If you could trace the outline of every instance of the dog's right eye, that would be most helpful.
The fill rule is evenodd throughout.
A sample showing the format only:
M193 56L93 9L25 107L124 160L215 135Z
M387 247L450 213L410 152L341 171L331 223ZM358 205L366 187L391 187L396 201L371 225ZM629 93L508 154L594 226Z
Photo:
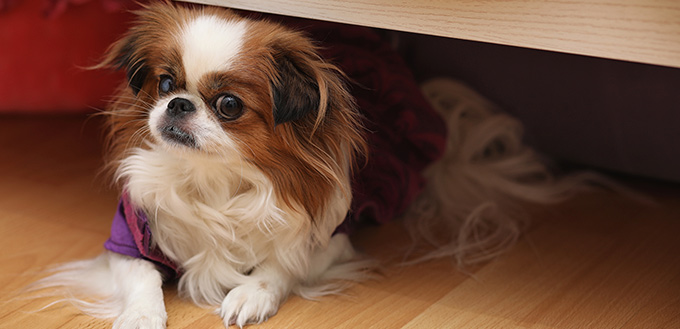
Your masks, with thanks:
M174 80L171 76L167 75L162 75L160 76L159 87L159 93L162 94L166 94L174 90L175 88Z

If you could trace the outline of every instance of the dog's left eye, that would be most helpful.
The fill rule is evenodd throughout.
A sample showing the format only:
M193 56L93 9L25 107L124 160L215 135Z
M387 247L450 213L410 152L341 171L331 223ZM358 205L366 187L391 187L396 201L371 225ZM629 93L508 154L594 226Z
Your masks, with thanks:
M159 87L159 91L161 94L165 94L170 92L174 90L175 89L174 80L171 76L167 75L162 75L160 76Z
M239 98L230 94L226 94L217 98L214 104L214 108L219 116L224 119L229 120L234 120L238 118L242 115L243 111L243 104Z

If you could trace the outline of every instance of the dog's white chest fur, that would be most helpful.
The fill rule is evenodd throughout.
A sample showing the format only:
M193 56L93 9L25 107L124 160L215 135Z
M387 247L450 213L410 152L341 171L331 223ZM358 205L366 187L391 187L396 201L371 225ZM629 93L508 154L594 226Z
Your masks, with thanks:
M246 273L275 252L274 237L278 239L301 229L292 226L295 221L286 221L276 199L271 182L259 171L236 159L232 161L217 161L203 157L180 157L159 147L150 150L137 149L135 153L124 160L119 174L126 182L126 188L133 203L147 212L154 241L165 255L178 264L184 272L180 285L218 285L225 290L241 284ZM201 296L198 300L211 301L224 299L223 295Z

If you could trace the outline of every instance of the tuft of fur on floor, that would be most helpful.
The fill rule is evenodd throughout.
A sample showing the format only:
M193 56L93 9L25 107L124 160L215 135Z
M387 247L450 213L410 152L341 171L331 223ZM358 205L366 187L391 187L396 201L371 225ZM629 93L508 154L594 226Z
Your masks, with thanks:
M416 244L423 242L433 246L432 251L412 257L407 263L414 263L440 257L453 257L460 268L487 261L509 249L517 240L528 222L523 206L528 203L549 204L560 202L585 189L594 181L611 186L606 178L591 172L583 172L556 178L540 155L522 142L523 126L518 120L501 111L492 103L464 84L451 79L439 78L422 83L422 90L435 109L444 117L448 129L447 146L444 156L425 170L424 175L428 181L423 192L405 215L406 228Z

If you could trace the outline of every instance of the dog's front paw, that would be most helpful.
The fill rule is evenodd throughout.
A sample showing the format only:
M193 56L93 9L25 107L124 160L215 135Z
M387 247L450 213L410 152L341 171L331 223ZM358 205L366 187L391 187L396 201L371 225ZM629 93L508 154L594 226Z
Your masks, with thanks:
M147 308L139 307L140 308L127 307L120 316L117 317L113 324L113 329L162 329L166 328L167 314L165 310L152 310Z
M265 285L261 284L244 284L233 289L229 292L223 302L219 311L224 322L225 326L236 325L242 327L248 324L260 323L266 320L277 312L282 297L274 291L267 290Z

